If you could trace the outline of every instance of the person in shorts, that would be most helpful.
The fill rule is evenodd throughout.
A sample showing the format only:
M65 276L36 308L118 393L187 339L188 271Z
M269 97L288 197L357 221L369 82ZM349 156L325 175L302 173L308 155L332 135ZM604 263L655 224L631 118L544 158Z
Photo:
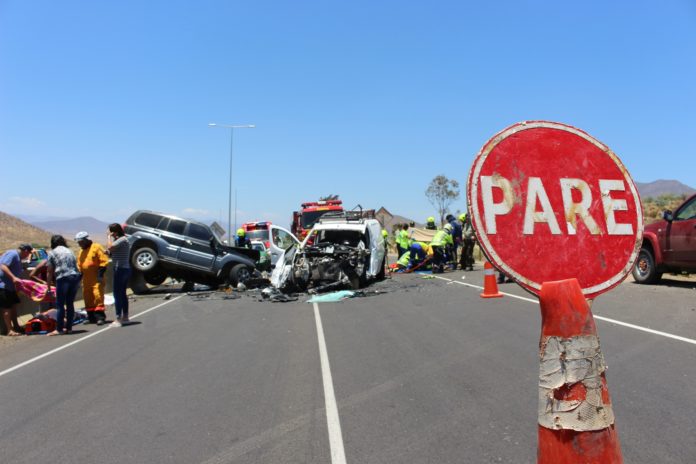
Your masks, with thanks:
M20 279L22 271L22 266L21 262L29 257L33 249L31 245L24 243L19 246L17 250L10 250L4 253L0 258L0 310L8 336L17 336L22 334L17 317L17 306L20 301L14 285L15 282Z

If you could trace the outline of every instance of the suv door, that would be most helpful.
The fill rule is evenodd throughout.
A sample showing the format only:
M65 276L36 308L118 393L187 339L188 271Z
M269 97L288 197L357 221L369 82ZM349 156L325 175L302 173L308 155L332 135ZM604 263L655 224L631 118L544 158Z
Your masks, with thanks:
M184 242L184 236L183 236L186 226L186 221L178 219L165 217L160 223L158 227L159 236L167 242L167 250L160 250L159 256L161 260L170 261L177 261L180 249Z
M190 222L186 230L181 247L179 251L178 260L183 264L190 267L207 272L212 272L214 263L216 256L211 248L210 241L213 237L213 233L208 227L195 223Z
M665 237L666 241L665 260L669 265L674 265L691 268L696 267L696 197L695 197L678 209L674 216L673 221L669 222L666 227Z
M293 245L299 246L300 242L291 232L284 228L274 225L270 225L270 250L271 264L275 265L279 258L282 256L286 249Z

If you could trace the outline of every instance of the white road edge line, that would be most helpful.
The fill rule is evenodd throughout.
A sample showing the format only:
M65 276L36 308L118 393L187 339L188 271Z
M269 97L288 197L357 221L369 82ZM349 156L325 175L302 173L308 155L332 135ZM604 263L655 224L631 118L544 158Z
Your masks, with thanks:
M39 360L61 351L69 347L73 346L97 335L102 333L107 330L111 329L110 325L106 327L66 344L42 354L21 363L17 365L0 372L0 377L33 363ZM131 319L137 318L149 312L159 308L182 297L180 296L172 299L132 316Z
M601 316L595 315L593 314L594 318L600 320L617 325L652 334L696 345L696 339L692 339L644 327ZM435 278L470 287L483 290L483 287L454 280L438 276L434 276ZM499 292L507 296L536 304L540 301L504 292Z
M326 414L332 464L346 464L343 440L337 404L335 396L332 378L323 329L318 304L313 302L314 312L317 330L320 357L326 408Z

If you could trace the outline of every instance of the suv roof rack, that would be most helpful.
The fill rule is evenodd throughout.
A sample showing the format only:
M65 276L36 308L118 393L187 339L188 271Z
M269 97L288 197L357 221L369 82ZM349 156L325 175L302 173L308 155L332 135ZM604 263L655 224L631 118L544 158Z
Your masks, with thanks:
M332 211L325 213L319 218L318 222L324 223L331 222L363 222L365 218L362 215L362 211Z
M358 205L351 210L343 211L330 211L325 213L319 218L318 222L324 223L331 222L349 222L362 223L367 219L375 219L375 210L363 210L361 205Z

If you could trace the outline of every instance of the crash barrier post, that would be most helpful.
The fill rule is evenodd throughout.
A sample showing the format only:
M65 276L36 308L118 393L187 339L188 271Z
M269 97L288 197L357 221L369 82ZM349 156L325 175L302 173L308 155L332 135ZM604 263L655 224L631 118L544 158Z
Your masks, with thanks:
M623 462L605 375L606 366L601 350L594 320L589 305L576 278L561 281L545 282L541 285L540 300L542 323L540 342L540 362L538 424L538 464L618 464Z
M496 279L495 270L491 263L487 259L484 263L484 291L479 295L483 298L494 298L503 297L503 294L498 291L497 283Z

